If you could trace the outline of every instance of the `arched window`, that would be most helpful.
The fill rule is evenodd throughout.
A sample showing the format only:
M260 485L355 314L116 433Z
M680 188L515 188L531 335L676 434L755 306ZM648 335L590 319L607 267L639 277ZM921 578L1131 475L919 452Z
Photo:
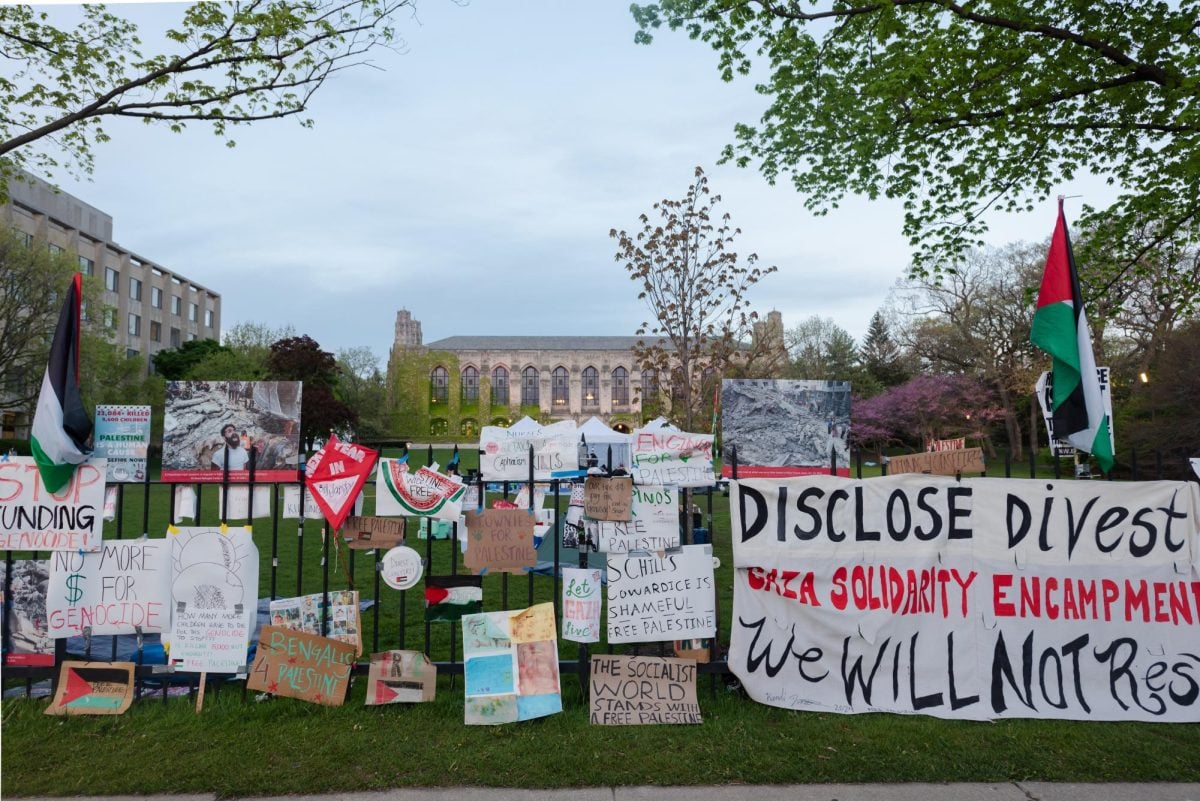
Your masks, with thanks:
M502 366L498 366L492 370L492 376L491 401L493 405L502 405L507 406L509 403L509 374L507 369Z
M522 374L521 397L521 405L539 405L539 374L537 369L531 366L524 369Z
M642 379L641 398L643 403L652 402L657 398L658 391L656 371L652 369L642 371Z
M564 406L568 404L569 396L569 376L568 372L565 368L560 366L554 369L552 373L552 403L556 406Z
M465 403L477 403L479 396L479 373L477 369L471 365L463 369L461 377L462 382L461 387L461 400Z
M612 374L612 401L613 405L628 405L629 401L629 392L628 373L626 369L622 367L617 367Z
M437 366L431 372L431 401L434 403L444 403L448 401L448 372L443 366Z
M598 371L594 368L589 366L582 371L582 405L585 407L599 407L599 382Z

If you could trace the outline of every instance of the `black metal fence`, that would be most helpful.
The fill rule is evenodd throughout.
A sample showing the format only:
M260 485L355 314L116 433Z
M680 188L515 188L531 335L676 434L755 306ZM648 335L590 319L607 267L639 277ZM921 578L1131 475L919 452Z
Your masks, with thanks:
M381 550L354 550L341 543L323 519L303 518L306 501L302 470L294 482L255 483L252 469L248 485L231 485L227 472L220 484L191 484L196 494L195 525L249 524L260 556L259 620L263 622L267 603L278 598L320 593L326 597L320 616L320 632L330 633L328 593L346 588L359 592L361 622L359 629L365 654L393 648L422 650L451 681L464 670L458 647L458 624L425 622L422 589L399 591L381 587ZM53 664L22 665L14 639L12 604L7 602L3 622L3 678L6 692L41 693L57 679L57 666L66 659L135 662L138 696L195 693L198 674L173 672L164 659L158 635L97 636L55 640ZM570 481L485 482L474 472L467 479L482 492L508 500L522 485L543 488L555 511L552 526L540 548L538 567L524 576L490 575L484 578L485 608L506 609L552 601L557 619L561 600L561 566L587 567L597 547L585 538L577 549L563 545L565 508L570 496ZM147 480L137 484L117 484L114 516L105 526L105 541L163 534L176 518L175 484ZM681 543L716 542L728 548L728 530L714 531L714 520L727 527L727 509L722 505L714 516L714 497L728 489L723 479L711 487L682 492L680 519ZM456 575L467 571L460 563L461 545L458 524L451 524L449 538L436 540L431 529L422 544L426 575ZM1018 467L1006 454L1002 460L1004 477L1036 477L1049 469L1055 478L1093 478L1091 473L1076 475L1056 459L1051 466L1039 465L1036 453ZM586 686L591 646L560 641L560 672L578 675L582 687ZM713 693L722 675L727 673L719 628L709 647L709 663L698 666ZM242 492L248 492L247 518L222 520L216 508L228 510L231 491ZM301 516L293 521L283 516L283 496L287 486L299 487ZM1162 455L1154 454L1152 470L1139 472L1136 455L1132 461L1134 480L1164 476ZM12 600L15 554L5 553L4 598ZM669 643L624 647L631 651L669 656ZM269 487L269 509L254 509L255 487ZM861 478L872 468L858 452L850 472ZM408 545L422 548L415 520L408 520ZM215 691L233 677L209 676ZM730 474L737 479L736 451L729 453ZM359 661L354 672L365 673L369 663ZM840 466L832 457L829 472L836 474ZM427 465L434 461L433 447L427 447ZM21 558L44 558L37 551ZM877 466L886 475L887 463ZM235 683L246 693L244 681Z

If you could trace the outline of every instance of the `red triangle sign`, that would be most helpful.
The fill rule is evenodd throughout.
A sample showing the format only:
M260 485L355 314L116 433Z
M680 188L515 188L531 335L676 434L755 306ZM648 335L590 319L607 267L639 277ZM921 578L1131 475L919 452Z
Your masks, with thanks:
M66 679L67 684L65 692L62 699L62 705L64 706L78 699L93 694L93 687L86 681L73 669L68 669Z
M375 703L379 704L391 702L398 697L398 693L393 690L382 681L375 682Z

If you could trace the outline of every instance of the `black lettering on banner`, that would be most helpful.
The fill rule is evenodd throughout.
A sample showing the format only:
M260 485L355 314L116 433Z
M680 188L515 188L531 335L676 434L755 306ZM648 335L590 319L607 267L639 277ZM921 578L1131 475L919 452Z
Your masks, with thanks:
M855 511L856 533L855 539L860 542L865 541L874 541L876 542L880 540L880 532L865 529L864 516L864 509L865 505L863 496L864 488L860 485L855 488L855 494L856 506Z
M973 488L957 486L948 488L947 492L948 508L948 539L971 539L973 535L972 528L958 528L956 521L960 518L970 518L971 508L958 508L957 503L959 498L971 499L973 492Z
M871 705L871 699L873 684L881 662L892 638L885 639L878 649L876 654L875 661L868 676L864 679L863 670L863 656L859 655L855 658L852 666L848 667L851 637L846 637L843 642L843 648L841 664L841 673L847 704L853 706L855 692L853 686L857 683L866 704Z
M834 524L834 517L837 504L849 499L849 493L841 488L831 493L827 509L827 535L830 541L835 542L843 542L846 538L846 533L839 531L835 531Z
M794 527L794 532L797 538L802 541L813 539L820 533L821 525L821 516L805 502L811 497L820 498L825 494L821 488L811 487L802 492L797 501L797 507L798 511L809 516L812 520L812 529L802 529L798 522ZM832 523L830 519L830 530L832 530ZM830 506L832 508L832 496Z
M795 637L794 626L787 643L775 664L770 662L773 640L766 641L759 653L754 652L764 631L766 616L751 623L739 617L738 622L744 629L755 631L747 650L746 668L748 673L758 672L759 665L763 665L767 676L773 678L783 669L789 657L796 658L798 674L806 681L813 683L821 681L828 675L828 671L816 676L809 675L806 671L806 663L819 663L823 656L823 650L814 646L799 653L794 649Z
M765 497L757 491L739 483L738 488L738 499L741 524L741 541L746 542L760 533L767 523L767 505ZM755 512L753 524L747 527L747 497L754 505Z

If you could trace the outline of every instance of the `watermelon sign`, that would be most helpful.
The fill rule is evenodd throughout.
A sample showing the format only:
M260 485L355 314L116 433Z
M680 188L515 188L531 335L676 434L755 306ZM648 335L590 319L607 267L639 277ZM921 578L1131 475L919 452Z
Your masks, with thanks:
M340 529L353 507L378 456L377 451L360 445L339 441L332 433L327 443L307 463L305 480L308 491L334 530Z
M382 516L396 515L431 518L455 521L459 518L466 489L464 484L427 467L422 467L415 472L410 472L407 462L384 458L381 462L376 481L376 514Z

